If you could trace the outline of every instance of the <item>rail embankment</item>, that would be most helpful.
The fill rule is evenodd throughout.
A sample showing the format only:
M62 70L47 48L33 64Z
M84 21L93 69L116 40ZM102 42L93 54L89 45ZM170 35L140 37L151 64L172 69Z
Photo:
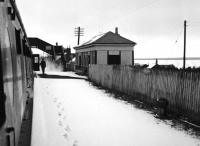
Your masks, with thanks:
M156 69L139 69L133 68L129 66L120 66L98 65L90 65L89 70L89 79L94 82L101 86L109 89L114 90L130 95L134 98L138 98L145 102L154 103L159 99L163 98L168 100L169 104L167 109L172 112L181 116L189 117L193 121L200 122L200 117L198 116L200 113L200 71L190 71L174 70L166 69L168 70Z

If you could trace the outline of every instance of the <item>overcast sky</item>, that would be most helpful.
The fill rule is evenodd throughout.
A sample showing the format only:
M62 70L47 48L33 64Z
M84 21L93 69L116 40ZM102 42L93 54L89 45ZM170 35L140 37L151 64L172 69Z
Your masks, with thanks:
M119 34L137 43L135 50L135 57L181 57L183 54L183 24L184 20L188 20L187 35L187 56L200 57L200 0L16 0L17 4L28 35L28 36L40 38L52 44L57 42L65 47L69 45L72 47L77 44L77 39L74 35L74 28L79 26L84 28L84 35L81 39L81 43L102 32L114 31L117 26L119 30Z

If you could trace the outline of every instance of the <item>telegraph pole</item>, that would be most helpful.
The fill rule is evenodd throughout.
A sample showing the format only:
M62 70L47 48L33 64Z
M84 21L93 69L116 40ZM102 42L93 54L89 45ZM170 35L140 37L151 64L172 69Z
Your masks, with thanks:
M80 43L80 36L83 36L84 34L84 29L79 27L78 27L76 28L75 29L75 36L78 36L78 40L77 45L81 44Z
M185 70L186 54L186 28L187 24L186 26L187 21L185 19L184 24L184 48L183 61L183 69Z

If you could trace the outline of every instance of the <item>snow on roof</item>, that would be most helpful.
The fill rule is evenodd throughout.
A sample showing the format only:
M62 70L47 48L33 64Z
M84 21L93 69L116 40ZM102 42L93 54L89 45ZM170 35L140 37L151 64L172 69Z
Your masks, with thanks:
M123 37L118 34L114 33L110 31L109 32L101 34L98 35L93 37L93 38L86 42L80 45L81 46L74 47L75 49L78 48L82 48L90 45L103 44L122 44L135 45L136 43Z
M86 45L90 44L94 42L100 38L107 33L101 33L103 34L99 34L93 37L93 38L86 42L80 45L80 46L85 45Z

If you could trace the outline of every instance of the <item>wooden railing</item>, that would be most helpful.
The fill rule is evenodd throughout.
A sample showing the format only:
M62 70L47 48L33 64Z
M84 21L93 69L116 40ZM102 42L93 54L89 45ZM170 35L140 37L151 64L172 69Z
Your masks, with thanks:
M163 70L141 69L135 69L131 67L127 66L119 66L97 65L90 65L89 70L89 78L93 81L104 87L122 92L131 95L135 96L139 96L144 100L151 102L159 98L166 98L169 102L169 110L185 113L200 113L200 72L185 71L175 70Z

